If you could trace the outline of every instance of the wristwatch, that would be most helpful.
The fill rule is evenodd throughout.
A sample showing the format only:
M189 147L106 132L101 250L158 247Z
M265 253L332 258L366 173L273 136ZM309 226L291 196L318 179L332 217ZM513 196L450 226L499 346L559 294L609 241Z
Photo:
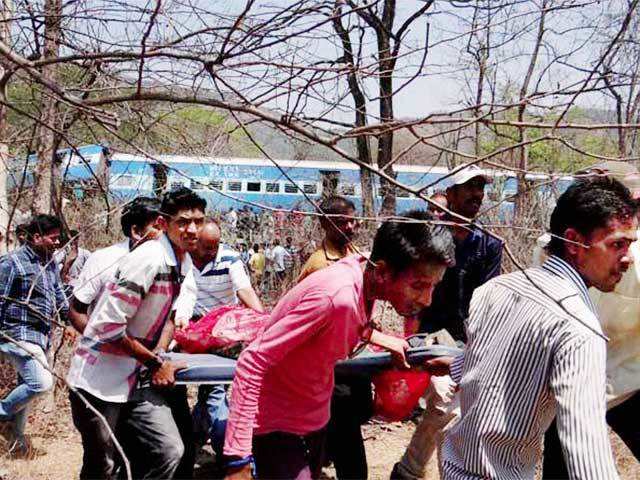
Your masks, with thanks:
M154 353L153 357L144 362L145 367L146 367L151 370L154 370L160 368L164 362L164 359L159 355Z

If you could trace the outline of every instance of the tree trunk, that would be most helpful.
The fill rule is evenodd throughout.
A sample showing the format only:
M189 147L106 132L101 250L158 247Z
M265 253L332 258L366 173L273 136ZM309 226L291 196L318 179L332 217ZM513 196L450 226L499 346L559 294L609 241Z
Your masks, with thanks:
M363 127L367 125L367 118L366 99L358 81L356 63L354 58L352 42L349 34L343 26L341 22L341 0L336 0L333 24L335 30L340 38L343 49L343 60L349 69L349 73L347 79L350 93L354 100L355 112L355 127ZM364 217L373 217L374 213L374 203L373 180L371 171L361 166L360 171L362 210ZM373 165L370 146L369 137L365 135L361 135L356 138L356 145L358 154L358 158L361 162L369 165Z
M518 166L520 170L517 175L518 183L518 195L516 196L514 218L519 219L527 213L531 203L531 194L525 174L529 167L528 160L529 149L525 144L527 140L527 133L525 127L518 127L518 140L520 144ZM527 98L529 86L537 61L543 38L545 31L545 22L549 0L543 0L540 9L540 16L538 26L536 42L523 83L520 90L517 121L522 122L525 120L525 114L527 106Z
M9 246L9 242L11 235L9 225L8 226L10 208L8 200L7 189L7 166L10 160L8 146L6 143L0 143L0 238L0 255L7 253ZM0 119L0 124L5 123L5 119Z
M395 66L395 60L392 53L389 34L393 27L395 12L395 0L386 0L382 17L383 28L376 30L379 61L379 111L381 123L392 122L394 118L393 101L393 73ZM379 167L388 175L395 178L395 173L391 162L393 158L393 143L394 135L392 130L378 135L378 149L377 162ZM380 179L382 202L380 211L381 215L394 215L396 210L396 190L394 185L383 178Z
M54 201L57 189L58 175L58 165L55 149L56 139L53 129L57 124L57 102L41 90L41 103L39 124L37 128L35 153L37 158L35 173L34 195L32 203L32 213L51 213L54 209ZM45 0L45 24L43 57L48 58L58 56L61 31L62 5L61 0ZM57 66L52 64L42 67L42 75L45 80L56 84Z
M2 237L0 240L0 255L6 253L8 249L10 237L9 214L10 210L7 192L7 175L10 159L8 145L3 141L7 136L7 108L3 103L0 107L0 234ZM13 9L13 4L12 0L2 0L0 3L1 12L0 13L0 40L5 43L10 44L10 32L11 20ZM5 62L0 60L0 77L5 75L6 70ZM0 92L0 96L4 97L4 92Z

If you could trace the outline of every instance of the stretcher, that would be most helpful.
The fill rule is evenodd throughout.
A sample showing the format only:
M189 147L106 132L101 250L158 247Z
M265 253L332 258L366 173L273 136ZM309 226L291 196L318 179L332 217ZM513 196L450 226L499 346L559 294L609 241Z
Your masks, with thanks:
M227 384L232 382L236 364L236 360L212 354L197 354L169 353L163 356L169 360L185 362L188 367L176 372L176 384ZM373 352L365 351L354 357L340 362L336 366L336 374L343 376L369 376L392 366L392 355L387 352ZM462 352L460 348L437 345L410 348L407 352L407 359L409 364L414 366L422 364L426 359L443 356L455 356Z

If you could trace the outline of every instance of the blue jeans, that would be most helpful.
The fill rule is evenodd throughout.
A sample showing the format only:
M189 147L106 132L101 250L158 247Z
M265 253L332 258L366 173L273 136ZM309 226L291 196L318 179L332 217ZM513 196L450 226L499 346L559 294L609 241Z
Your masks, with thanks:
M11 343L0 343L0 355L10 362L16 371L18 376L17 386L0 401L0 421L14 421L14 433L19 437L23 436L28 416L28 407L36 398L50 390L54 383L52 374L42 365L48 365L45 351L39 346L29 342L18 342L23 348Z
M226 392L227 387L223 385L204 385L199 387L198 396L198 401L193 411L194 425L194 430L200 434L208 436L218 459L222 457L226 427L229 412L228 403Z

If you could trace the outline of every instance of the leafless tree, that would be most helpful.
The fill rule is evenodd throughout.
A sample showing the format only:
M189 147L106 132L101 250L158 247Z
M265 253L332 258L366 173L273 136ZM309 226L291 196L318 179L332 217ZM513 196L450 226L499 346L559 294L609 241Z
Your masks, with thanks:
M56 154L55 130L49 127L54 126L59 126L61 121L58 111L58 101L47 89L43 88L40 94L40 117L36 132L35 152L39 160L35 169L35 177L34 192L40 192L32 197L32 211L49 213L54 210L53 202L56 197L59 175ZM62 23L63 13L61 0L45 0L43 13L44 23L42 35L42 51L37 53L43 58L58 58L62 36ZM44 64L40 70L42 81L48 84L55 84L59 81L57 77L58 63Z
M73 147L83 142L109 140L114 148L152 157L173 151L214 153L213 146L237 152L242 142L252 154L280 157L260 142L258 134L263 125L304 147L305 158L325 151L328 158L351 160L360 167L366 217L373 216L373 183L382 185L383 216L395 210L395 190L400 189L418 196L437 185L405 185L393 172L394 163L421 160L456 165L472 162L517 173L522 181L521 193L530 190L524 183L526 173L548 155L549 172L558 170L555 156L570 155L587 159L610 158L582 140L588 135L600 138L615 130L635 139L637 128L633 114L602 122L573 114L591 102L611 100L611 87L624 83L636 85L635 76L607 73L629 27L635 2L615 0L605 6L595 0L516 0L496 2L415 2L335 0L321 1L300 0L285 3L156 1L143 5L104 1L100 6L86 0L62 5L53 0L37 3L20 0L16 5L12 41L0 42L0 51L7 69L2 77L6 92L19 86L35 97L36 103L5 95L3 105L24 124L11 126L12 150L22 155L30 151L28 128L36 128L37 181L44 184L56 144ZM459 99L411 118L397 118L395 100L415 83L437 77L441 85L456 84L460 89ZM228 140L207 142L197 128L185 127L195 113L201 125L223 125L218 134ZM590 48L606 21L611 33L599 52ZM618 157L631 160L631 149ZM49 13L62 8L61 16ZM44 203L36 208L50 210Z
M634 15L628 28L612 52L603 63L601 69L601 74L615 105L615 119L617 124L638 123L640 111L640 38L638 34L639 23L638 16ZM637 130L629 130L617 127L616 131L618 152L621 157L635 156L637 152ZM617 25L621 20L620 16L628 14L629 10L636 7L629 1L626 12L612 16L611 23L606 30L605 39L611 41L611 35L615 35Z
M3 102L0 106L0 238L0 254L5 253L7 248L10 235L8 230L9 210L9 205L7 193L7 172L9 164L9 146L6 142L7 134L7 109ZM0 15L0 41L7 42L10 37L11 19L13 15L13 2L10 0L3 0L0 6L1 10ZM3 77L6 72L8 65L4 58L0 60L0 77ZM1 96L6 90L0 86L0 94Z

